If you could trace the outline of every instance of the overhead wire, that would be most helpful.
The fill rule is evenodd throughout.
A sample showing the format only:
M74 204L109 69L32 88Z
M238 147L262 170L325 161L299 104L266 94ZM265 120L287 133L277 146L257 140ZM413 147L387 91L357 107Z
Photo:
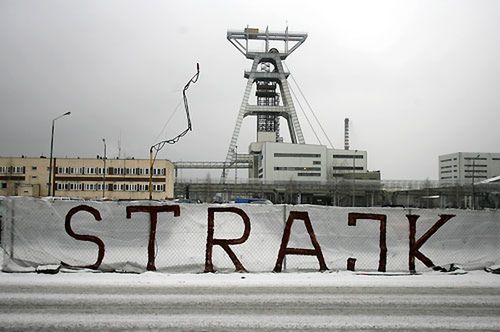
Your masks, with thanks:
M192 130L192 126L190 117L188 101L187 97L186 92L189 87L191 83L196 83L199 77L199 63L197 63L197 71L195 75L190 79L184 87L182 93L185 110L187 121L187 128L179 134L173 138L161 141L151 146L150 152L154 152L154 156L153 161L154 162L159 151L167 144L174 144L178 142L180 138L184 136L190 131Z
M308 123L319 144L321 145L322 143L310 121L307 115L295 93L292 87L290 85L289 87L291 92L297 103Z
M322 132L325 137L330 145L331 148L333 148L333 145L320 122L315 113L313 109L309 103L302 90L289 69L287 64L285 62L284 64L286 68L290 73L290 78L291 76L292 80L296 86L298 88L299 92L306 103L313 116L314 117Z
M158 134L153 141L157 141L158 139L163 133L175 114L176 114L182 102L182 99L180 99L178 103L169 117L166 121L160 132Z
M186 93L191 83L196 83L198 80L200 72L199 67L199 63L197 63L197 71L195 75L193 75L184 87L182 91L183 99L187 121L187 128L179 134L173 138L161 141L155 144L150 147L150 157L149 180L149 199L152 200L153 174L154 169L153 166L157 156L160 150L167 144L174 144L178 142L180 138L184 136L190 131L192 130L192 126L189 112L189 108L188 101Z

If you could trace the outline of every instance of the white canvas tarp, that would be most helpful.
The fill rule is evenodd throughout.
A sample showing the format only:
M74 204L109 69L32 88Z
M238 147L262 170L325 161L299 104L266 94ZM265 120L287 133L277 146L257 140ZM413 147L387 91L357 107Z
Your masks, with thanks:
M269 272L274 270L282 240L285 224L292 210L306 212L328 268L335 270L345 270L349 258L356 258L356 270L376 271L379 267L381 235L379 220L358 218L355 226L348 226L349 214L384 215L386 219L385 243L387 248L386 271L409 271L410 237L408 215L419 215L414 238L418 240L436 224L441 215L453 215L450 220L440 227L418 250L436 265L458 263L466 269L479 269L500 262L500 211L492 211L386 208L355 208L294 205L262 205L240 204L229 205L179 204L179 217L169 212L159 213L154 242L154 262L157 270L167 272L203 272L205 268L209 208L234 207L241 209L249 217L251 227L248 239L240 244L229 246L248 272ZM76 234L93 236L101 239L105 249L99 270L144 272L149 259L148 250L150 243L150 214L142 212L133 213L127 219L126 206L153 206L176 205L172 202L151 202L145 201L123 202L70 201L14 197L3 197L0 204L2 226L1 243L4 250L3 271L28 271L42 265L65 263L70 266L87 266L95 263L98 256L98 244L80 240L70 236L65 228L65 219L71 209L84 204L100 212L101 220L97 221L92 214L85 211L76 212L70 221L71 228ZM243 219L233 212L216 212L214 219L214 239L240 239L245 229ZM318 256L285 255L284 271L319 270ZM313 245L303 220L294 220L287 247L312 249ZM234 271L235 267L229 257L220 246L214 244L212 261L217 271ZM417 257L415 261L416 271L428 269Z

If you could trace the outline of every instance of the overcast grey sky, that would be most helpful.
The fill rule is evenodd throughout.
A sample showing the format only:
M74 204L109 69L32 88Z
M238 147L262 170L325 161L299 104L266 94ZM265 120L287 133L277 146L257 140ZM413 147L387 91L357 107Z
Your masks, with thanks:
M246 84L242 73L252 65L226 39L226 29L243 29L246 25L277 31L284 30L287 24L290 31L308 32L308 39L286 62L335 146L343 149L343 119L351 118L351 148L368 150L368 167L372 170L380 170L384 179L437 179L437 155L460 151L500 152L500 1L168 1L65 1L0 1L0 156L37 156L49 154L51 120L64 112L71 111L71 115L56 121L55 156L95 157L103 152L102 138L106 137L109 157L117 157L120 140L122 156L147 157L149 148L181 100L181 88L195 72L197 61L201 67L200 80L188 90L193 130L175 145L162 150L158 157L178 161L224 160ZM185 128L185 116L181 107L173 116L160 139L173 137ZM238 145L241 153L255 138L255 119L245 119ZM297 109L307 143L318 143L301 112Z

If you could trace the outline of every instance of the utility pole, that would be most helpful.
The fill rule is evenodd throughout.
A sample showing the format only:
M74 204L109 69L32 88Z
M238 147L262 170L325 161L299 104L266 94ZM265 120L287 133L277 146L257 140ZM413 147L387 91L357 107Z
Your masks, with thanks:
M105 138L102 138L103 143L104 147L104 151L103 164L104 162L103 175L102 192L102 198L106 197L105 196L106 177L106 161L107 157L106 150L106 142Z
M353 159L353 163L352 186L352 205L354 208L355 204L355 163L357 150L354 150Z

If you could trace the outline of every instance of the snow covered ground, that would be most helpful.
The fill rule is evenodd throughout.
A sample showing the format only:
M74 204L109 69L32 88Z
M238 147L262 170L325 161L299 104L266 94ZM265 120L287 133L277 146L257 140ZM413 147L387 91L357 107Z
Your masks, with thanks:
M101 287L112 286L135 287L280 287L284 288L293 287L425 287L429 288L440 287L471 288L500 288L500 276L482 271L471 271L463 275L454 275L430 270L419 275L399 275L365 274L348 271L292 273L230 273L170 274L151 272L146 272L141 274L95 273L76 272L72 273L60 273L56 275L48 275L32 273L0 273L0 286L26 284L40 287L53 286L82 286L86 285Z
M0 330L68 330L134 330L157 329L174 331L293 330L315 331L320 330L471 330L500 331L500 276L482 271L474 271L461 275L450 275L439 272L429 271L420 275L404 276L359 275L353 272L341 271L322 273L287 273L169 274L150 272L139 274L93 273L61 273L54 275L7 273L0 273Z

